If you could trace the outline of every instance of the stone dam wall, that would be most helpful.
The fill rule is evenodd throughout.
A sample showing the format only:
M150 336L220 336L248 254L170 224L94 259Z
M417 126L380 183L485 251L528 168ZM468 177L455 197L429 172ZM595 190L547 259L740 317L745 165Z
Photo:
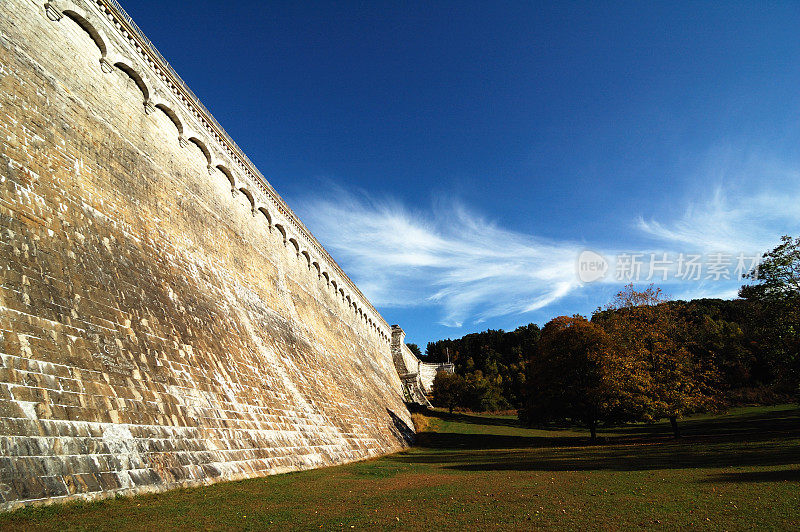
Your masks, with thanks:
M398 451L408 445L412 427L390 346L392 330L113 0L2 0L0 7L0 510L24 504L159 490L337 464Z

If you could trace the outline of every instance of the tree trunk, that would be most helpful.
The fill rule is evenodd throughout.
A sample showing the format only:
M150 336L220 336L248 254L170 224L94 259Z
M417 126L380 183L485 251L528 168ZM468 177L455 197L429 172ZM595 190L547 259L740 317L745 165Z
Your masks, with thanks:
M674 416L669 417L675 440L681 437L677 421L677 418L678 417Z

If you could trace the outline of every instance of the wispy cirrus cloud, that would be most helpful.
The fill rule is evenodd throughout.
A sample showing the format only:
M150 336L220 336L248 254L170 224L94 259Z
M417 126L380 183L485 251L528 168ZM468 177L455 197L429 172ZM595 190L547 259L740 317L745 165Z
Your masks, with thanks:
M667 201L672 201L676 206L676 218L664 221L639 216L635 226L655 241L686 252L760 253L774 245L783 232L797 230L800 223L800 167L789 165L762 151L727 148L712 151L707 157L707 161L694 177L694 193L682 202L666 196Z
M678 247L687 251L738 253L764 251L766 246L774 244L777 240L776 230L796 228L800 214L800 191L797 187L768 190L740 191L732 192L723 186L716 186L709 197L691 203L677 219L666 222L639 217L635 226L655 240L674 248Z
M587 244L574 241L558 241L503 228L464 204L453 201L436 203L427 209L412 209L391 198L377 198L328 185L325 196L306 198L299 206L304 219L375 305L441 308L441 324L458 327L466 322L477 323L500 316L530 312L552 306L566 296L584 289L576 274L576 260ZM699 193L682 202L667 197L679 206L675 218L663 220L642 216L631 221L631 226L620 228L619 240L610 247L587 246L611 260L621 254L640 254L645 262L641 270L646 274L648 254L667 254L673 258L681 254L745 254L755 257L774 246L782 234L800 234L800 172L774 164L758 164L732 175L721 168L705 169L716 183L709 187L698 187ZM674 263L667 282L661 282L675 298L687 299L695 297L735 297L740 281L735 277L711 282L706 276L689 281L676 278ZM613 267L603 282L622 284L626 281L614 277ZM626 246L626 240L640 242L637 250ZM646 237L646 250L641 247L641 235Z
M576 287L575 261L582 248L575 243L551 241L502 228L457 202L442 203L428 211L412 210L392 199L377 199L339 189L334 194L307 200L302 206L303 217L338 258L370 299L377 305L398 306L435 305L442 307L442 324L458 327L467 319L479 322L492 317L535 310L558 300Z
M700 254L705 257L724 256L728 258L732 274L730 279L712 279L707 271L700 278L687 281L676 278L669 280L675 290L672 296L681 300L705 297L722 298L735 298L742 283L738 275L743 265L748 269L753 266L761 255L776 245L783 234L800 234L800 175L794 172L786 172L781 178L791 176L792 180L763 178L744 187L735 182L716 185L706 196L690 202L676 218L666 222L639 217L634 226L653 240L654 244L674 257L680 254Z

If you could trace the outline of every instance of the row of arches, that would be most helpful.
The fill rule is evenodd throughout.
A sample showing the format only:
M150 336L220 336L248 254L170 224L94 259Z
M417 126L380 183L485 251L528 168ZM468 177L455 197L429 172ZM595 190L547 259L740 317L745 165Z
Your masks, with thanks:
M303 248L297 238L290 236L285 227L278 222L275 226L283 240L283 244L295 253L296 257L301 260L308 270L316 273L318 280L324 282L326 287L332 288L333 295L350 309L361 320L371 329L375 331L387 343L390 339L388 335L384 333L377 323L358 303L357 298L348 293L343 286L343 284L332 277L330 273L322 268L319 261L315 259L309 251Z
M147 81L145 76L132 66L133 62L110 50L108 45L110 41L103 31L102 26L96 23L92 14L71 2L70 8L59 10L53 2L46 2L44 6L46 16L51 20L57 22L65 18L71 20L90 37L100 52L100 67L104 73L111 73L116 68L130 78L142 93L144 112L148 114L159 111L164 113L177 130L179 144L182 148L192 144L200 151L205 160L208 172L212 176L217 170L225 177L230 185L233 198L240 192L247 199L254 217L260 213L266 221L269 232L275 228L281 236L284 246L293 250L297 258L301 260L309 271L316 270L317 278L325 283L326 287L332 288L334 297L341 300L363 323L388 344L390 337L373 317L360 306L357 298L346 291L342 283L337 281L329 272L324 270L319 261L306 249L301 245L301 240L290 233L284 224L274 220L267 206L259 203L251 190L237 179L229 164L222 162L216 164L207 143L201 139L199 135L188 131L178 113L164 100L157 97L151 89L153 85Z
M99 63L103 73L111 73L116 68L129 77L142 92L144 109L148 113L152 112L159 106L181 131L182 124L175 113L165 102L154 103L150 88L151 85L140 72L133 67L134 62L109 46L111 39L106 35L102 25L97 22L93 13L85 9L75 2L68 2L69 7L60 10L53 1L44 3L45 13L49 19L56 22L67 19L72 21L87 34L97 47L100 53Z

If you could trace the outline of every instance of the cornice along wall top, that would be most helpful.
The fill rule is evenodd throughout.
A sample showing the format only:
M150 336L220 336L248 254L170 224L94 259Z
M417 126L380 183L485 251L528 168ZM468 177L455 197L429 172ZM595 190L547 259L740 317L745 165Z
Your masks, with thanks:
M209 174L219 168L231 182L232 193L243 192L251 204L253 216L259 211L266 217L271 231L273 225L283 234L284 244L291 242L298 256L305 256L309 268L316 267L318 277L333 287L356 315L367 323L388 344L391 337L391 329L388 324L270 184L154 46L116 0L54 0L43 4L46 16L56 22L66 14L81 26L96 43L101 52L100 65L103 72L109 73L117 66L136 82L144 96L144 111L149 114L159 107L177 127L181 146L185 146L187 141L195 143L207 159ZM214 154L207 143L188 127L189 122L174 111L176 102L205 135L214 140ZM277 219L276 213L289 225L290 235ZM335 277L340 278L355 298L343 291L342 282L336 283ZM148 74L136 67L142 62L147 64ZM138 61L132 61L129 52L135 52ZM164 90L152 81L157 80Z

